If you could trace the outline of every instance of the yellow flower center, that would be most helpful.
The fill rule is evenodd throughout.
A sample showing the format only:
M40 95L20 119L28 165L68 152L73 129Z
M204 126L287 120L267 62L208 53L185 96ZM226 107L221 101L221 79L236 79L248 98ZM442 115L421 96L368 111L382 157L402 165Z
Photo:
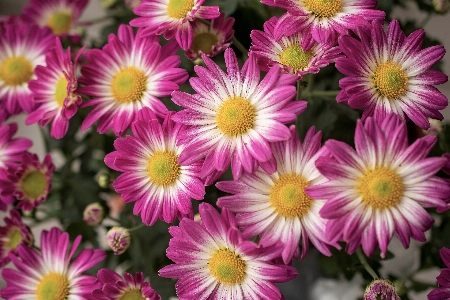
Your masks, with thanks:
M180 166L177 161L178 157L177 155L170 151L157 151L152 155L148 161L147 167L147 171L152 182L157 185L162 186L168 186L173 185L178 178L181 173Z
M118 299L119 300L145 300L146 298L142 296L142 292L140 290L134 289L128 289L130 290L126 290Z
M203 32L196 35L194 37L191 48L194 53L198 53L200 49L203 53L208 54L211 52L213 46L217 44L218 41L217 36L211 33L207 32Z
M226 135L230 137L235 137L242 134L246 133L249 129L253 128L256 115L255 108L248 100L238 96L237 96L226 99L224 102L219 108L216 116L216 120L218 128Z
M288 47L288 48L284 49L280 56L280 60L283 65L287 66L292 68L292 72L295 73L299 70L302 70L308 67L310 61L313 56L312 50L307 51L303 51L300 45L295 44Z
M33 67L30 61L26 58L22 56L12 56L14 57L9 57L4 60L3 61L0 66L0 79L4 81L8 86L19 86L28 82L31 78L33 74Z
M140 70L134 67L128 67L120 70L112 79L111 88L114 99L119 103L127 103L141 100L143 95L146 90L147 78L144 73Z
M303 0L303 4L305 8L309 11L315 16L319 18L330 18L334 17L337 13L341 12L343 7L342 2L342 0Z
M299 218L306 214L310 210L312 203L312 199L306 195L304 189L310 185L308 181L298 174L285 174L280 176L271 189L269 196L271 206L275 208L276 212L280 215L287 218Z
M51 28L51 29L55 35L59 35L67 33L71 28L72 24L72 16L70 13L64 12L54 12L48 20L46 25Z
M19 185L24 195L29 199L36 199L46 194L48 183L47 179L46 174L40 171L36 170L32 170L24 174L24 176L22 177Z
M40 281L37 286L36 292L37 300L67 300L69 296L69 282L66 276L62 274L51 272L44 276Z
M194 0L169 0L168 6L167 9L168 15L172 18L181 19L185 18L188 13L193 10L194 4Z
M234 285L242 283L244 280L246 275L247 263L238 255L233 251L232 251L227 248L217 250L214 254L213 254L208 263L208 267L211 273L221 284L230 285Z
M59 107L63 107L64 103L64 101L68 95L67 86L68 86L68 82L65 76L62 76L60 80L57 83L55 89L55 95L54 95L56 103L57 103Z
M6 245L10 249L16 249L19 244L22 240L23 239L19 228L17 227L13 227L9 232Z
M390 100L397 99L402 96L406 94L408 82L408 77L403 69L397 64L393 62L388 61L377 66L374 73L372 77L372 81L376 90L383 96Z
M387 167L378 167L374 169L366 171L364 175L358 181L357 189L362 198L363 203L376 209L382 209L396 206L403 196L404 186L402 179L395 171Z

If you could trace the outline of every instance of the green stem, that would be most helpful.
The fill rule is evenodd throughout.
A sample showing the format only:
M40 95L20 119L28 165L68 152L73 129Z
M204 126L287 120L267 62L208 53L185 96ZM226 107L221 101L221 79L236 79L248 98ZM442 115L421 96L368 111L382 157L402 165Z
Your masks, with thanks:
M297 89L297 93L296 100L300 100L302 93L302 85L301 80L298 80L297 83L296 87Z
M337 95L340 91L336 90L331 90L333 91L305 91L304 95L302 95L306 98L311 97L332 97L336 97Z
M238 39L233 35L233 37L231 39L232 42L238 49L242 54L245 60L246 59L248 58L248 51Z
M360 262L367 272L375 279L379 278L378 277L376 273L370 266L367 261L365 256L360 247L356 251L357 256Z
M127 230L130 232L139 230L141 228L147 226L143 223L142 223L138 225Z
M423 29L427 23L428 23L431 18L432 14L430 13L427 14L427 15L422 21L419 25L418 27Z

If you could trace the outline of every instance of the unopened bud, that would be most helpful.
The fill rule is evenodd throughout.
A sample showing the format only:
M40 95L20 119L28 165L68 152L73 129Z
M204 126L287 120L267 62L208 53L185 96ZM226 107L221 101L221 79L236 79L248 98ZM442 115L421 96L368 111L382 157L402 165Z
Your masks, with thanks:
M108 188L110 183L110 176L108 174L104 173L102 174L100 174L97 180L99 186L104 189Z
M392 283L392 282L386 279L375 279L375 280L371 282L371 283L366 289L364 293L364 300L375 300L379 299L392 300L401 300L401 299L397 294L395 290L395 286Z
M436 136L440 134L442 130L442 122L439 120L428 118L429 124L430 122L430 127L428 130L424 130L424 134L427 135L434 135Z
M91 226L100 224L102 221L104 217L104 210L102 206L97 202L88 205L85 209L83 213L83 219L87 224Z
M442 14L446 13L450 8L450 1L448 0L432 0L432 4L435 11Z
M112 249L115 255L119 255L123 253L127 250L130 245L130 234L128 230L126 228L118 226L115 226L109 230L106 235L106 238L108 246Z

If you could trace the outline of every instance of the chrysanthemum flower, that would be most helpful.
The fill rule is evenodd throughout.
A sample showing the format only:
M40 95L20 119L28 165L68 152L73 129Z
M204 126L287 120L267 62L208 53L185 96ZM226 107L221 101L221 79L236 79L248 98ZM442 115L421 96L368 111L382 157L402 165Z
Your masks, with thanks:
M277 17L273 17L268 21L264 23L264 31L254 30L251 33L252 44L250 51L256 54L258 59L258 64L261 69L266 72L274 65L278 65L287 73L296 74L301 79L304 74L313 73L318 73L320 69L335 61L338 58L341 51L338 47L334 47L333 44L325 43L319 43L312 39L310 35L304 35L299 31L288 37L282 35L277 41L275 38L275 29L278 19Z
M382 258L386 253L389 242L395 233L405 248L409 247L410 237L420 241L425 241L424 232L430 228L434 221L425 208L445 206L444 200L450 194L450 189L443 180L435 175L445 163L445 159L441 157L425 158L435 143L437 137L429 135L415 141L412 145L408 146L406 126L394 115L390 115L378 123L371 117L364 122L358 121L355 134L356 151L346 144L335 140L328 140L325 145L332 157L320 157L316 162L317 169L330 180L323 184L309 187L305 190L310 197L328 200L320 212L321 216L328 219L326 232L327 238L337 241L341 238L347 242L347 251L352 254L361 244L366 255L370 256L379 244Z
M364 293L364 300L375 300L379 299L392 300L401 300L401 299L397 294L395 290L395 286L389 280L385 279L374 279L376 280L372 281L370 285L368 285Z
M244 240L241 233L237 228L233 215L224 209L221 216L210 204L202 203L199 207L202 224L186 218L181 221L179 226L168 228L173 238L170 240L166 255L176 264L168 265L159 271L160 276L179 279L175 286L177 294L181 299L281 299L282 295L274 283L279 282L286 282L298 275L293 267L271 262L280 256L284 245L280 243L267 247L261 247L252 242Z
M384 31L382 23L374 22L370 27L357 30L360 41L350 36L343 36L339 38L339 45L347 57L338 59L336 63L337 70L348 76L340 80L341 90L337 97L337 102L346 103L353 108L364 109L363 120L372 115L377 119L384 119L386 114L393 113L405 120L405 115L420 127L427 130L430 125L427 117L442 120L444 116L438 111L445 108L448 104L448 99L433 86L447 82L447 75L429 68L444 56L445 50L443 46L434 46L420 50L424 35L424 30L418 30L406 37L399 27L398 21L394 20L388 26L387 35Z
M213 178L208 176L217 171L223 173L231 163L233 176L236 180L244 170L250 173L257 170L258 164L271 174L275 171L274 159L268 142L273 142L287 140L291 134L289 130L283 123L293 122L300 113L306 109L306 101L291 101L297 92L294 85L298 77L288 74L280 74L281 69L277 66L272 68L260 83L260 72L256 64L256 57L251 54L240 71L236 56L230 48L225 51L225 61L227 66L228 74L224 72L210 59L203 54L203 59L207 68L196 66L195 70L199 77L190 79L191 86L199 94L191 95L177 91L172 94L172 100L177 104L186 108L173 116L173 120L191 126L187 129L182 141L186 146L186 151L178 157L181 164L188 164L206 156L201 176L206 179L206 184L213 182Z
M185 151L185 146L178 144L180 136L185 134L186 129L184 125L174 123L171 119L172 113L168 113L161 127L156 117L149 109L144 109L140 111L138 120L133 123L132 128L133 136L115 139L114 145L117 151L108 154L105 158L105 163L112 169L123 172L113 183L114 188L122 197L125 202L136 202L133 211L135 215L141 215L142 221L147 225L153 225L158 218L168 223L173 222L177 216L182 217L193 214L191 199L202 200L205 194L204 184L199 178L202 161L196 161L190 164L181 165L178 161L178 157Z
M347 35L349 29L354 29L360 26L367 26L371 20L383 20L385 16L385 12L374 9L377 4L377 0L335 0L331 1L315 0L260 0L263 4L280 7L288 11L281 16L275 28L274 35L277 40L282 36L288 36L293 34L298 31L304 31L309 33L317 42L326 42L335 43L339 35Z
M81 68L82 75L78 81L86 86L78 88L78 92L95 98L82 104L83 107L94 106L82 124L81 129L85 130L99 119L98 132L103 134L113 128L115 135L122 135L129 127L134 120L137 112L144 107L150 107L158 117L164 117L168 111L166 107L157 97L169 96L175 90L189 77L184 69L178 68L181 59L176 54L177 48L175 43L169 43L163 47L160 46L158 36L143 37L141 29L135 36L131 27L124 25L120 25L117 37L110 34L108 44L102 50L94 49L87 51L85 55L89 63Z
M45 65L45 56L47 51L54 46L54 37L48 28L42 29L35 25L17 24L17 22L12 21L4 28L4 32L0 36L0 108L4 109L9 115L17 114L23 111L27 112L31 112L35 106L32 100L32 93L28 87L28 82L32 79L36 78L34 71L37 65Z
M31 210L47 199L51 184L51 177L55 168L52 162L50 154L47 154L44 159L43 164L40 163L36 154L25 152L22 157L20 165L8 169L7 177L4 179L0 179L1 199L7 203L13 203L15 199L19 200L17 208L27 211Z
M31 232L29 227L23 223L20 213L16 210L10 210L10 217L5 217L4 220L5 226L0 226L0 268L4 266L10 262L9 253L12 253L13 255L17 255L17 248L21 245L27 246L31 246L33 241L33 236Z
M81 48L72 64L71 57L70 48L64 53L60 40L56 37L56 46L46 54L46 66L36 66L35 73L38 79L29 81L29 88L33 93L33 99L39 106L32 112L28 116L26 120L27 125L38 122L40 126L45 127L52 119L53 121L50 132L51 136L58 139L62 138L67 132L69 124L69 119L77 112L78 108L82 101L81 96L75 93L77 86L76 69L77 61L83 50Z
M324 205L326 201L317 201L307 196L304 189L309 186L326 182L326 178L321 175L314 165L315 161L320 154L321 142L321 133L316 133L315 128L311 128L306 135L303 145L300 141L295 130L295 126L291 126L291 138L287 141L270 144L277 164L277 171L270 175L260 169L252 174L244 174L239 180L219 182L216 185L219 189L236 195L218 198L217 206L224 207L237 214L236 220L239 227L244 228L243 234L244 238L253 238L260 235L260 244L267 245L282 242L285 247L282 253L283 261L287 264L295 257L299 257L299 243L302 238L302 258L306 255L308 247L308 238L324 255L332 255L325 241L325 235L326 221L318 215L320 210Z
M2 276L8 285L0 291L0 296L7 300L20 299L31 299L44 300L53 299L57 300L68 299L86 299L95 288L99 288L95 277L84 275L81 274L91 268L101 261L106 257L106 253L102 250L96 249L84 249L73 260L72 258L81 240L81 235L74 240L72 247L69 247L69 235L57 228L53 228L49 231L43 231L41 235L40 252L32 248L20 246L18 250L18 257L10 255L11 260L17 269L11 269L7 268L2 271Z
M450 299L450 248L441 248L440 251L440 256L447 268L442 269L440 275L436 278L438 283L439 287L435 289L428 294L428 300L446 300Z
M178 44L184 51L190 48L194 37L192 26L192 22L197 18L206 19L216 19L219 15L219 6L201 6L206 0L143 0L141 4L134 9L134 13L139 16L130 22L130 26L141 27L145 27L144 34L154 34L159 35L164 34L164 37L169 40L175 37Z
M29 5L23 9L23 16L24 20L30 23L36 24L41 27L49 27L52 31L54 35L61 36L68 35L77 22L88 2L88 0L30 0Z
M193 29L193 41L189 49L185 53L188 58L192 60L198 59L203 54L212 57L223 51L231 45L231 42L228 42L234 34L234 30L232 30L234 22L234 18L229 18L225 19L225 14L220 12L220 16L216 19L212 20L209 26L198 20L194 21L192 25Z
M95 300L127 300L125 299L134 300L158 300L162 298L153 290L148 281L144 281L144 277L142 272L137 272L134 276L129 273L125 272L123 278L115 272L109 269L100 269L97 275L97 279L102 285L101 289L94 290L90 299Z

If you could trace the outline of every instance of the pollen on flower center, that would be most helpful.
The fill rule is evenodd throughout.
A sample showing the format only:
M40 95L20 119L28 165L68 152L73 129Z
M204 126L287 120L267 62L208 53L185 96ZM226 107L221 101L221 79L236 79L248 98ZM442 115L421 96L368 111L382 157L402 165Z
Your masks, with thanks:
M372 77L372 81L376 90L383 96L391 100L396 99L406 94L407 87L408 83L408 78L404 70L397 64L393 62L389 61L377 66Z
M216 251L208 261L208 267L211 273L221 284L230 285L234 285L239 284L243 282L246 276L247 265L246 261L242 259L240 255L237 254L233 251L227 248L223 248Z
M216 120L218 128L221 131L226 135L230 137L235 137L242 134L246 133L249 129L253 128L256 115L255 108L248 100L238 96L237 96L226 99L217 111Z
M212 51L212 47L218 43L218 39L216 35L208 32L203 32L194 36L194 37L191 48L194 53L198 53L200 49L203 53L208 54Z
M330 18L334 17L337 13L341 12L343 7L342 2L342 0L302 0L304 7L309 11L316 17L321 18Z
M357 187L357 189L362 198L363 203L376 209L382 209L396 206L403 196L404 186L402 179L395 171L387 167L379 167L367 171L359 180Z
M283 50L280 56L280 60L283 65L293 68L292 69L293 74L299 70L302 70L308 67L310 61L313 56L312 50L307 51L303 51L300 45L294 44Z
M47 191L48 181L45 173L38 170L32 170L24 174L19 183L21 190L26 197L30 199L37 199L40 197L45 195Z
M177 161L178 157L177 155L170 151L157 151L152 155L148 161L147 167L147 171L152 182L157 185L162 186L168 186L173 185L178 178L181 173L180 166Z
M57 83L55 89L55 100L59 107L63 107L64 103L65 100L68 95L68 89L67 91L68 82L65 76L62 76L58 82Z
M280 176L271 189L269 196L271 206L274 207L278 214L287 218L294 218L301 217L307 213L310 209L312 204L312 199L306 195L304 189L310 185L306 179L297 174L286 174Z
M141 291L137 289L128 289L117 299L120 300L144 300L147 299L143 296Z
M140 70L134 67L129 67L121 69L113 78L111 85L112 93L115 100L120 103L127 103L141 100L144 92L146 91L147 78L144 73Z
M12 56L14 57L9 57L4 60L3 61L0 66L0 78L9 86L18 86L28 82L31 78L33 74L33 66L29 60L22 56Z
M64 12L54 12L48 20L46 25L51 28L51 29L55 35L59 35L67 33L70 29L72 25L72 16L70 13Z
M169 0L168 6L167 9L168 15L173 18L180 19L181 19L185 18L188 13L193 10L194 4L194 0Z
M42 277L42 278L38 284L36 290L36 294L37 300L67 300L69 295L69 282L66 276L62 274L54 273L56 272L51 272Z
M23 238L18 227L15 227L11 228L8 234L7 244L6 242L6 244L9 249L16 249L18 245L22 240Z

